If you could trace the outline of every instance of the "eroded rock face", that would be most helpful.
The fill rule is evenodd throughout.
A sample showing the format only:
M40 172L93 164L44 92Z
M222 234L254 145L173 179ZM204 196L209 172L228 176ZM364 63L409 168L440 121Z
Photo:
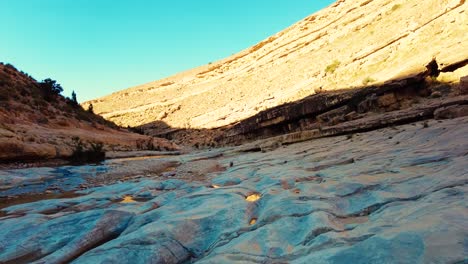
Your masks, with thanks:
M223 60L164 79L135 87L85 103L92 103L96 112L119 124L134 126L146 124L145 130L170 130L176 128L214 128L236 123L267 109L289 102L294 102L317 92L372 85L422 72L429 63L434 77L442 71L451 71L463 66L468 58L467 11L468 2L461 0L397 0L393 1L377 0L346 0L336 2L329 7L306 18L277 34L248 49ZM460 77L468 74L467 70L444 77L444 81L458 81ZM386 104L391 102L392 98L385 98L381 103ZM435 56L437 63L432 60Z
M72 263L186 263L192 261L203 263L421 263L461 263L466 259L468 172L468 118L463 117L455 119L412 124L354 135L325 138L280 147L272 151L242 153L240 148L224 148L172 157L143 159L114 161L97 168L95 178L109 179L117 177L119 181L108 186L94 187L79 192L80 197L45 200L2 208L0 212L0 262ZM16 171L3 171L2 178L10 178L9 188L0 191L1 195L18 186L26 186L24 179L15 179ZM47 168L29 169L30 175L47 175ZM129 173L142 176L125 180ZM198 174L197 178L187 178L191 174Z

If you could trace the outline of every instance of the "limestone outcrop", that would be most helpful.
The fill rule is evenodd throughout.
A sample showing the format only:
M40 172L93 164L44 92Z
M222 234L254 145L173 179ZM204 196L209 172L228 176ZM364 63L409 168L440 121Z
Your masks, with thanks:
M425 66L435 58L438 80L444 82L459 82L460 77L468 75L468 34L467 2L463 0L431 0L427 1L407 0L390 1L380 0L340 0L325 9L310 16L254 46L223 60L160 80L135 87L84 103L92 103L96 112L120 125L140 126L147 131L167 132L177 129L209 129L231 125L260 113L264 110L298 100L317 93L342 89L357 89L380 84L426 71Z

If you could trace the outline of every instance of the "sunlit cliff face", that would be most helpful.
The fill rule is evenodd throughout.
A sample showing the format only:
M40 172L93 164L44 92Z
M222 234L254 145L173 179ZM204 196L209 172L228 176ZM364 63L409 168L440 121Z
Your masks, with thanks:
M440 65L448 65L468 57L468 48L458 43L466 43L468 39L466 32L467 17L465 12L468 2L441 0L420 1L412 0L385 1L347 0L337 2L332 6L302 20L283 31L250 48L223 60L164 79L125 90L83 104L86 108L89 103L93 104L95 112L123 126L137 126L146 124L162 130L166 127L199 129L212 128L233 124L266 109L288 102L292 102L309 95L323 91L372 85L420 71L435 56ZM456 81L461 76L453 76Z

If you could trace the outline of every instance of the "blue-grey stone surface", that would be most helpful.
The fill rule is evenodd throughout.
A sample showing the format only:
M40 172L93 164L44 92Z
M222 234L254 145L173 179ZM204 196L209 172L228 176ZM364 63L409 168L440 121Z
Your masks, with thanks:
M468 263L468 117L442 121L430 121L428 128L418 123L344 137L331 137L281 147L273 151L241 153L234 148L217 149L172 157L112 161L98 166L23 169L0 172L0 196L6 197L44 190L54 183L65 191L76 190L72 197L59 197L3 206L0 218L0 263L227 263Z

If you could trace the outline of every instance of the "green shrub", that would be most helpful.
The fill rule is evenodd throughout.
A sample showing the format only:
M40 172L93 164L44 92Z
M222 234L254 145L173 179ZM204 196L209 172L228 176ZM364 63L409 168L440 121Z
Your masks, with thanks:
M72 100L73 104L78 105L78 103L75 91L72 91L71 98L71 102Z
M84 144L79 137L72 137L74 148L72 155L70 158L71 162L76 164L91 163L97 163L103 161L105 158L105 152L103 149L103 143L90 143L90 149L86 149Z
M88 112L94 114L94 111L93 104L90 104L87 110Z
M339 66L340 66L341 62L337 60L335 60L335 61L326 67L325 70L326 73L334 73Z
M39 87L41 88L45 100L50 101L58 95L63 91L63 89L60 84L59 85L56 81L49 78L45 79L39 83Z
M400 4L397 4L393 5L391 10L394 11L395 11L401 7L401 5Z
M367 85L376 81L376 80L370 77L366 77L362 82L363 85Z

